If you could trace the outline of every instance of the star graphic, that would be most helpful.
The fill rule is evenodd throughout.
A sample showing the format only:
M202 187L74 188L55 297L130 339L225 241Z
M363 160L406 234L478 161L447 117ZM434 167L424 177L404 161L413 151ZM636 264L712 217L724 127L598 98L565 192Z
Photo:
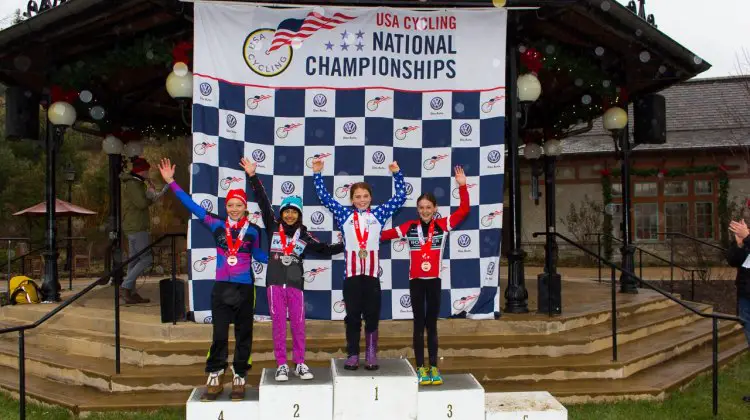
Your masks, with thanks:
M348 51L348 49L349 45L345 43L342 43L340 46L342 51Z
M359 38L363 38L364 36L364 31L363 33L360 29L356 34L356 37Z
M346 38L349 34L346 30L342 33L341 32L342 40Z
M360 43L356 44L356 47L357 51L363 51L364 43L363 45L360 41Z
M328 43L324 44L326 48L326 50L333 50L334 45L329 41Z

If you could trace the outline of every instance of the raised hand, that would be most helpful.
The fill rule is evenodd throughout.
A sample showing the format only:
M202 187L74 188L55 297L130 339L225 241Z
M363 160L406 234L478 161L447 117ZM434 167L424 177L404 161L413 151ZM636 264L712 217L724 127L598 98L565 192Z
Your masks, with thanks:
M389 163L389 170L393 173L397 173L400 169L398 164L397 161L393 161L390 165Z
M734 221L730 222L729 228L734 234L738 242L739 243L743 241L747 236L750 236L750 230L743 219L739 221Z
M455 166L454 170L455 174L455 179L458 185L462 186L466 185L467 181L467 179L463 169L461 166Z
M256 174L257 164L257 162L252 161L248 159L245 157L243 157L240 162L240 166L244 169L248 176L252 177Z
M321 173L324 167L324 163L322 159L318 158L314 158L312 162L312 169L314 173Z
M160 172L165 182L169 184L174 181L174 176L176 165L172 165L170 158L162 158L158 166Z

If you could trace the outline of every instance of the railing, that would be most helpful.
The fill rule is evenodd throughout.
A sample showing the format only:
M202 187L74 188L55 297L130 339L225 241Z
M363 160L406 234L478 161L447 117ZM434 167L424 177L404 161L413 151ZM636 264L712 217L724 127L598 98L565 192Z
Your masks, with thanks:
M121 271L131 262L137 259L142 255L151 250L153 246L168 238L171 238L172 256L172 267L171 280L173 300L172 304L173 314L173 325L177 322L176 281L176 247L175 238L187 236L183 232L164 235L125 261L121 263L98 279L90 284L74 295L64 301L54 309L47 313L34 323L0 329L0 334L18 332L19 344L18 364L19 368L19 419L25 420L25 331L35 329L52 317L95 288L102 280L107 279L114 273ZM115 347L115 372L120 375L120 321L119 288L116 284L114 288Z
M656 254L638 246L633 246L639 253L638 259L639 273L639 277L643 278L643 253L659 261L669 264L670 270L670 281L674 282L674 268L678 268L686 272L689 272L691 277L691 300L695 300L695 273L701 273L704 277L707 271L704 269L694 269L685 267L674 262L673 249L670 253L670 259L668 260ZM601 245L601 237L605 237L619 242L624 244L624 241L609 234L603 233L599 233L587 234L586 236L597 235L597 251L600 256L602 252ZM600 259L598 263L599 280L600 284L602 280L602 263Z
M22 239L29 239L27 238L0 238L0 241L8 240L8 248L7 253L8 257L7 266L7 279L8 293L10 293L10 279L12 275L12 264L20 260L21 274L25 276L25 258L36 254L46 250L46 245L33 249L26 253L19 256L11 257L11 241L7 239L14 239L19 242ZM63 237L58 239L59 242L71 240L83 240L88 239L85 237ZM73 276L72 265L68 269L69 275L69 290L72 290L72 284ZM61 249L62 247L58 245L56 248Z
M629 276L638 281L640 285L655 291L665 297L700 317L712 319L712 367L713 415L718 416L718 320L738 322L742 325L749 321L734 316L710 313L705 313L697 310L683 301L675 297L663 290L646 282L641 278L633 273L605 259L571 240L565 236L555 232L536 232L532 234L532 237L553 235L559 238L609 267L611 271L611 307L612 331L613 361L617 361L617 331L616 308L616 271L620 271L624 275Z
M13 260L12 251L12 244L15 240L15 242L28 242L31 238L13 237L1 237L0 241L4 242L7 241L7 292L10 293L10 286L11 268L12 258Z

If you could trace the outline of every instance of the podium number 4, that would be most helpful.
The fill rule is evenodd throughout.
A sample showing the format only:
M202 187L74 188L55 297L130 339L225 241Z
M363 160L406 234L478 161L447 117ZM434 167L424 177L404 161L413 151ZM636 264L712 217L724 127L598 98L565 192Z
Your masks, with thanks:
M219 415L217 419L218 420L224 420L223 410L222 410Z

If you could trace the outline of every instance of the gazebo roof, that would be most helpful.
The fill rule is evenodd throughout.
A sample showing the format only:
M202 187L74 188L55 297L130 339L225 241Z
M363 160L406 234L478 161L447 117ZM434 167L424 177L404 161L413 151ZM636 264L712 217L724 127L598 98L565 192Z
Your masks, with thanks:
M130 48L134 42L156 42L160 51L181 41L192 41L192 22L193 4L170 0L131 0L116 2L105 0L71 0L0 32L0 83L22 86L39 95L50 85L50 80L65 80L65 72L75 75L97 57ZM524 44L541 46L542 51L557 48L576 53L586 71L609 76L613 85L627 87L630 97L659 91L708 70L710 65L614 0L570 0L554 1L508 0L508 6L530 8L520 10L519 30ZM88 87L116 124L141 128L145 125L182 127L180 107L165 91L164 82L172 64L162 59L153 63L131 68L132 63L123 63L120 69L109 60L106 74L91 73ZM567 74L556 72L552 78L540 73L544 94L530 115L529 127L541 127L550 122L544 119L580 102L586 90L575 83L577 76L574 69ZM355 1L334 0L326 4L346 6L440 7L492 7L492 0L414 1L377 0ZM314 5L322 2L306 0L275 0L274 5ZM79 114L80 120L93 119Z

